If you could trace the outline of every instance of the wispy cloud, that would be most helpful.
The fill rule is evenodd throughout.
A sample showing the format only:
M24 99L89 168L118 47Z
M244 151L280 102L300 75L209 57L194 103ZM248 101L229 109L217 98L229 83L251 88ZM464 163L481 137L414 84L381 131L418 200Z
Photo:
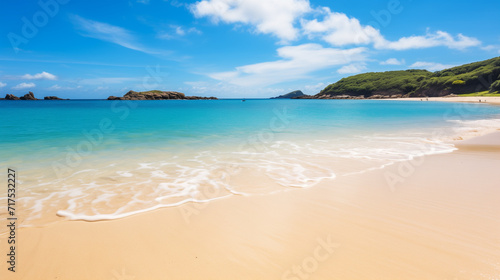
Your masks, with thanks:
M184 3L180 2L177 0L164 0L165 2L169 2L170 4L171 5L177 8L183 7L185 7L183 6L188 7L189 4Z
M405 64L405 60L404 59L400 60L399 60L395 58L390 58L388 59L379 63L382 65L401 65Z
M34 83L21 83L13 87L12 88L12 89L17 90L33 88L37 85Z
M100 91L109 90L109 87L105 86L100 86L96 88L95 91Z
M480 46L482 42L475 38L466 36L462 34L455 36L443 31L438 31L434 33L427 32L426 35L418 36L403 37L398 40L393 42L385 41L376 42L374 47L381 49L403 50L414 49L418 49L443 46L451 49L455 49L462 50L471 47Z
M137 65L117 64L100 62L84 61L59 60L50 60L30 59L8 58L0 58L0 61L4 61L27 62L39 63L62 64L68 64L89 65L106 66L115 67L138 68L146 68L149 66L147 65ZM10 79L19 78L19 76L3 76Z
M179 38L185 36L189 34L202 34L202 32L201 31L194 27L188 28L186 29L185 27L177 25L169 25L169 29L167 30L160 31L157 36L157 38L164 39L170 39Z
M438 71L456 66L454 65L449 65L433 62L428 62L418 61L420 62L416 62L411 65L410 68L423 69L425 69L431 71Z
M60 86L56 84L57 85L50 86L52 87L47 88L47 90L55 91L64 90L73 90L79 88L81 88L81 86L75 87L77 88L73 87L70 87Z
M54 75L50 73L43 71L45 72L34 74L35 75L27 74L24 75L20 78L31 80L57 80L57 76Z
M79 84L84 85L94 85L92 86L99 85L120 84L122 83L129 82L136 82L141 80L140 78L128 77L110 77L106 78L97 78L83 79L78 81Z
M481 48L483 50L492 52L500 54L500 45L488 45Z
M86 19L77 15L72 15L71 20L80 31L82 36L98 39L104 41L110 42L121 46L127 48L149 54L159 54L159 52L154 51L147 48L138 43L136 38L130 31L118 26L111 25L106 23Z
M4 87L8 84L2 82L0 82L0 88Z
M305 85L303 89L303 92L306 94L314 94L318 93L321 89L325 88L326 84L322 82L312 85Z
M281 95L291 91L295 89L289 89L288 91L281 87L276 88L268 87L245 87L218 81L216 82L202 82L199 81L195 82L184 82L188 87L181 87L176 90L194 95L210 96L214 94L218 97L229 98L235 97L236 92L238 97L252 97L256 98L260 97L264 98L268 97Z
M317 44L302 44L304 45L282 47L277 50L278 54L282 59L275 61L265 62L237 67L234 71L214 73L208 75L212 78L241 86L265 86L298 79L306 78L310 73L334 66L347 64L353 62L366 60L366 48L361 48L345 49L325 48Z
M340 74L354 74L362 72L367 69L366 65L363 63L353 63L355 64L346 65L342 67L338 70L336 71Z

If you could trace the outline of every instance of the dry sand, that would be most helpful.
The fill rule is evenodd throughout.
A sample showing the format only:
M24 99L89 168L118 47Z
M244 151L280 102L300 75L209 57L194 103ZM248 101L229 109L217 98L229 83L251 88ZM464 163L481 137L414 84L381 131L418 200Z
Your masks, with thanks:
M413 98L391 99L380 99L383 100L393 100L414 101L431 101L452 102L460 102L481 103L486 103L500 105L500 97L482 97L484 96L476 97L461 97L457 96L459 97L440 97L418 98Z
M457 147L462 150L477 150L479 149L488 151L497 152L500 148L500 132L494 132L489 134L462 141L455 141L454 144Z
M464 141L458 151L448 154L423 157L359 175L340 177L309 189L298 189L268 196L232 197L204 204L168 208L108 222L77 222L63 221L39 228L22 228L18 233L18 256L17 273L8 272L5 261L0 266L0 279L104 279L108 280L147 279L359 279L500 279L500 153L496 150L500 141L500 133L488 137L497 147L477 148L481 144ZM6 241L4 235L0 239L1 257L6 260Z

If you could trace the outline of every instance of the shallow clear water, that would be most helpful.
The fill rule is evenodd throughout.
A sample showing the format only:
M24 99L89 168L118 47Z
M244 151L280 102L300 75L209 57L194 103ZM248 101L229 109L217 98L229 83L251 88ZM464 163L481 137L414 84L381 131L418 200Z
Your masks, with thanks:
M205 201L233 195L265 194L295 188L311 187L323 180L354 174L426 154L451 152L455 147L448 142L454 138L480 134L500 128L500 108L484 104L367 100L257 100L135 101L91 101L0 101L0 113L4 120L0 124L0 163L2 168L13 167L18 171L22 190L19 195L25 214L25 225L38 224L57 218L56 214L73 219L95 220L116 218L161 207L177 205L190 201Z

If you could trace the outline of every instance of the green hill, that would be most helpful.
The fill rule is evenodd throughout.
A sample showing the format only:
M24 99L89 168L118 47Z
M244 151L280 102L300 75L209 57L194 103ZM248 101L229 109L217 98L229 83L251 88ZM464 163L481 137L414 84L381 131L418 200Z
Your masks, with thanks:
M314 97L317 98L333 98L340 95L359 96L364 96L365 98L398 96L405 97L443 96L451 94L466 94L488 90L494 92L500 90L500 57L468 64L436 72L431 72L424 70L391 71L366 73L344 78L333 84L329 85Z
M304 96L304 93L300 90L296 90L289 93L275 97L270 98L273 99L290 99L299 97Z

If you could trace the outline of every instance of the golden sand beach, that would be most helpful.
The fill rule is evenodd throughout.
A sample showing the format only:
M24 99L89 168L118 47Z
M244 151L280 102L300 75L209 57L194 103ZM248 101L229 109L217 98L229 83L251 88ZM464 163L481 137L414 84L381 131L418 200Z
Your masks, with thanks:
M16 273L7 272L4 262L0 271L1 279L214 279L495 279L500 276L500 190L498 186L500 161L500 132L487 136L457 143L459 150L448 154L427 156L354 176L343 176L308 189L299 189L272 195L243 197L236 196L203 204L186 204L180 207L165 208L117 220L98 222L62 221L42 227L22 228L18 231L18 264ZM4 235L0 240L1 245L7 242Z

